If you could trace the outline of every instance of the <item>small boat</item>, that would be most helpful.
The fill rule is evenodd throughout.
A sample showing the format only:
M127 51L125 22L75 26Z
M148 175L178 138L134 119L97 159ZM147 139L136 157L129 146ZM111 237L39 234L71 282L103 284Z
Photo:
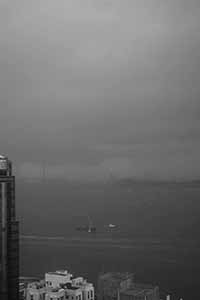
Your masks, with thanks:
M109 224L108 227L111 228L115 228L117 226L114 224Z
M76 228L77 231L84 231L90 233L95 233L96 231L96 226L95 228L92 224L91 218L88 216L87 215L88 221L88 225L86 226L81 226Z

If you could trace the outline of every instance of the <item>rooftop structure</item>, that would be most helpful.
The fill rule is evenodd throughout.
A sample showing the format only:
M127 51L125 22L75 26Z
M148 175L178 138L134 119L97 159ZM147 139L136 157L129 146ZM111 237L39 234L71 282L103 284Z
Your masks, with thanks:
M82 288L75 287L75 289L72 285L71 288L69 285L68 288L65 288L65 295L66 299L71 300L83 300L83 293L81 289Z
M62 284L70 283L72 280L73 275L71 274L66 270L59 270L55 272L49 272L45 274L45 281L47 286L55 288L61 285Z
M53 289L47 292L45 296L45 300L63 300L67 299L65 297L65 290L60 288L61 289ZM42 298L38 299L39 300Z

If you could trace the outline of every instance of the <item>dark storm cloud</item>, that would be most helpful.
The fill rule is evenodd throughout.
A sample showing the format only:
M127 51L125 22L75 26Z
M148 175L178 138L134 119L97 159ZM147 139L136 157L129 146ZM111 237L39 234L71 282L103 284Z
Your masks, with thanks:
M94 1L88 0L62 1L20 1L12 5L1 0L0 19L0 88L1 92L0 131L2 152L8 153L20 165L23 175L36 174L41 163L46 161L51 176L70 176L74 178L88 176L102 178L112 169L119 176L133 175L137 176L190 177L199 175L198 159L200 147L199 137L200 133L199 116L200 112L199 87L200 6L198 1L120 1Z

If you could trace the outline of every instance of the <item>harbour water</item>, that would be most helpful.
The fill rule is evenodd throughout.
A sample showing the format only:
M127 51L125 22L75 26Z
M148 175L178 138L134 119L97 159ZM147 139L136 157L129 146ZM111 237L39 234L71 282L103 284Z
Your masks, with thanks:
M21 238L21 274L27 276L37 276L42 277L45 272L65 268L77 275L83 275L95 284L99 273L109 271L126 271L135 272L136 280L141 282L152 283L160 286L161 291L161 295L171 294L177 297L184 296L185 300L195 299L198 292L200 268L200 244L198 245L193 241L182 241L184 240L174 241L166 240L166 241L138 239L116 239L105 237L93 237L78 237L74 238L70 237L66 238Z
M99 273L109 271L130 271L136 273L136 281L159 285L162 295L170 294L176 297L173 299L196 300L199 293L200 253L199 225L200 205L199 201L200 189L198 184L136 184L130 187L112 186L72 186L55 182L45 186L41 184L18 185L18 193L22 196L18 202L18 208L21 226L20 256L21 276L36 276L43 277L45 272L65 268L77 275L82 275L96 284ZM96 235L85 232L77 232L75 227L87 225L87 215L88 213L97 229ZM113 230L108 229L108 223L117 224L117 228Z

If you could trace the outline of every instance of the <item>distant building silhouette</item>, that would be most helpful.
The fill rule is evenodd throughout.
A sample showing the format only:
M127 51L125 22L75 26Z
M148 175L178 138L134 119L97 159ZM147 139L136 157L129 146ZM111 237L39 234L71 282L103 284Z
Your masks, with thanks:
M131 289L125 290L120 292L120 296L119 299L122 300L160 300L159 292L159 288L156 286L149 285L145 284L141 284L135 283L133 287Z
M19 226L16 220L15 211L15 179L12 175L12 164L5 156L0 156L0 300L18 300L19 294Z
M159 293L159 288L156 286L135 283L134 279L134 275L130 273L125 273L109 272L111 273L106 273L99 276L98 281L98 300L160 300Z
M134 275L135 274L129 273L107 272L109 273L102 274L99 276L98 281L98 300L118 300L119 298L119 292L122 290L126 290L132 287L133 285L134 279Z

